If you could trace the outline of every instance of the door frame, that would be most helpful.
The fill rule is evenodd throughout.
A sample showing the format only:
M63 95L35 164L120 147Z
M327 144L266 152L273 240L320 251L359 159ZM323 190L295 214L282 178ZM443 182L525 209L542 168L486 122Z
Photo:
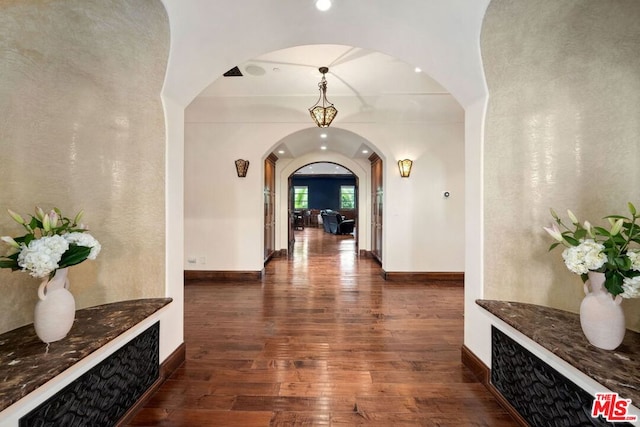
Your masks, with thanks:
M293 246L295 242L295 236L293 226L294 199L293 194L293 176L298 169L317 163L331 163L342 167L348 170L352 174L355 179L355 207L354 211L356 224L354 237L355 241L355 252L357 257L359 254L359 244L360 240L359 236L360 230L362 226L359 223L360 214L359 185L360 177L349 168L343 164L332 161L314 161L301 166L289 175L287 179L287 193L288 197L287 202L287 214L288 232L287 236L288 246L288 257L291 258L293 253Z

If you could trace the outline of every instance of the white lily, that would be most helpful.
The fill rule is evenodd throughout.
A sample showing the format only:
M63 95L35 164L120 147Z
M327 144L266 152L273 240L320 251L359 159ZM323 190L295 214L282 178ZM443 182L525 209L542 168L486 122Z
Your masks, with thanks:
M84 210L80 210L77 214L74 219L73 224L78 224L82 217L84 213Z
M621 230L624 222L625 221L621 218L614 223L610 231L612 236L614 236L618 234Z
M567 210L567 213L570 219L574 225L579 223L578 219L577 218L574 213L570 210Z
M42 221L45 214L43 209L39 207L36 206L35 210L36 212L36 218L41 221Z
M24 225L25 223L24 219L17 213L11 210L12 209L7 209L7 210L9 214L14 220L20 224Z
M57 213L53 210L49 212L49 218L50 226L51 228L55 228L57 225L59 217Z
M51 229L51 223L50 219L49 214L45 214L42 221L44 231L48 233Z
M557 225L555 223L550 226L552 227L543 227L546 232L552 237L559 242L563 242L564 238Z
M584 223L584 227L588 234L591 238L595 239L595 236L593 232L593 228L589 221L585 221Z
M20 246L12 237L8 236L2 236L0 239L1 240L6 243L15 248L19 250Z

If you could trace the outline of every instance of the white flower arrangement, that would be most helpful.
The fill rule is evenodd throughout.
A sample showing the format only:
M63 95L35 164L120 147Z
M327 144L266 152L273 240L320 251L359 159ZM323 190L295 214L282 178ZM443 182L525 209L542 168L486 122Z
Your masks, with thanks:
M9 245L12 253L0 258L0 268L9 268L15 270L27 271L32 276L37 278L52 277L57 269L69 267L80 263L87 259L95 260L101 249L100 243L91 235L87 231L87 227L79 222L83 214L82 210L76 215L73 221L63 216L57 208L52 209L49 213L45 213L41 208L37 207L35 216L31 216L31 221L25 221L22 216L8 209L10 216L27 230L27 234L14 238L5 235L0 239Z
M623 288L623 294L619 294L624 298L640 298L640 276L636 276L631 278L625 278L622 286Z
M605 281L604 285L608 292L615 296L619 295L624 298L640 298L640 248L631 248L631 246L640 244L640 225L636 223L639 216L633 203L627 203L631 217L612 215L605 217L610 223L610 229L594 226L586 220L582 225L569 209L567 213L573 225L573 230L565 225L555 212L551 209L551 214L555 221L551 226L543 228L557 241L549 247L550 251L560 244L565 246L562 256L568 269L574 273L581 275L583 281L587 281L587 274L590 270L605 273Z
M595 271L601 268L607 261L607 256L603 253L605 246L596 242L592 239L586 239L577 246L570 246L563 251L562 256L568 269L573 272L580 275L589 273L587 271Z

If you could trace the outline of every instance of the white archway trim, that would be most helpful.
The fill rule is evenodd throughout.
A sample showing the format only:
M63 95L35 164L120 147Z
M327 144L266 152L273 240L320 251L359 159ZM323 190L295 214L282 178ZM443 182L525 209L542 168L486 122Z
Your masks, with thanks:
M313 44L342 44L361 47L382 52L419 67L441 84L465 107L486 95L479 45L479 38L484 15L490 0L453 0L446 2L409 1L401 3L378 0L354 0L336 5L329 15L320 15L310 2L298 1L287 1L277 5L272 2L252 2L249 8L245 2L232 3L208 0L162 0L169 16L171 31L171 53L164 90L165 94L180 100L185 106L208 85L232 66L264 53L298 45ZM255 37L266 33L270 37Z

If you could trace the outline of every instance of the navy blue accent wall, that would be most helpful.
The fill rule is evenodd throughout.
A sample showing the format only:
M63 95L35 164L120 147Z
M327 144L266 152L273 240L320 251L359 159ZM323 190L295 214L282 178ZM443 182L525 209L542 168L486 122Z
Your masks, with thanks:
M356 186L356 181L355 176L349 175L343 175L316 177L310 176L297 176L293 175L292 182L292 186L308 186L309 209L330 209L340 211L340 186L345 185L349 185Z

